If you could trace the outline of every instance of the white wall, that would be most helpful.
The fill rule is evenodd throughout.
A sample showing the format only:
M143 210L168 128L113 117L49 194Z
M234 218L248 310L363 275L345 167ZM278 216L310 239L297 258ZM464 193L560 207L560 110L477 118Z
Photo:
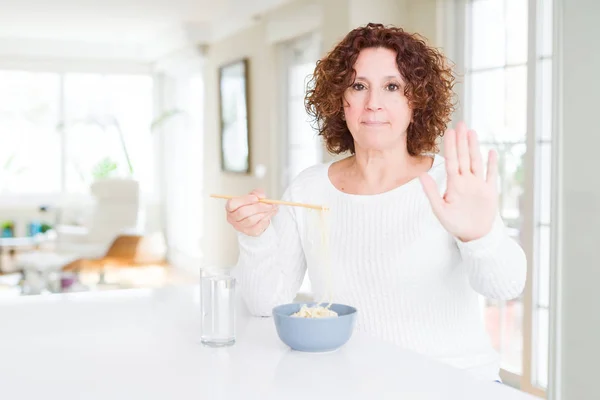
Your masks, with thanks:
M153 220L159 222L164 232L168 247L168 260L173 266L185 268L193 272L198 272L202 261L201 242L203 231L203 165L203 125L204 93L202 56L197 49L186 53L180 57L172 57L157 65L157 74L155 75L157 103L155 107L158 115L173 110L182 111L176 117L166 122L156 134L159 161L156 169L160 184L160 210Z
M275 116L271 111L275 105L276 83L273 78L275 74L273 63L274 56L272 46L266 45L264 24L257 24L249 29L212 45L208 48L205 71L205 103L204 180L205 184L204 199L204 213L205 217L203 247L205 263L226 266L235 263L237 256L236 237L234 231L226 224L224 206L224 200L211 199L207 196L212 193L235 195L244 194L258 187L268 190L274 171L274 164L270 160L272 142L270 138L273 131L273 120ZM249 91L250 149L252 165L263 164L268 168L264 179L257 178L252 175L221 173L219 96L218 87L218 70L219 66L244 57L248 57Z
M391 24L398 26L406 26L409 20L408 15L408 0L378 0L373 2L361 0L349 0L349 24L352 28L364 25L370 22L377 23L381 23L386 25Z
M557 2L562 6L562 31L561 56L562 70L557 71L561 80L562 124L558 146L561 158L559 175L561 180L559 206L561 226L560 232L561 254L559 265L561 276L562 296L558 298L562 316L561 332L558 342L560 350L561 400L600 399L600 385L598 379L600 351L600 289L600 254L598 250L600 242L600 179L596 152L600 147L600 130L595 119L598 114L600 86L600 47L597 42L600 37L600 25L597 20L600 15L600 3L596 0L561 0Z

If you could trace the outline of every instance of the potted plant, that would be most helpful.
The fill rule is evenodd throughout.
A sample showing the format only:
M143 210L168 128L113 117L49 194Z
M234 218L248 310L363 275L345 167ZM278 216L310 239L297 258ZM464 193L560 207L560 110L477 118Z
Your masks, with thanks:
M101 160L93 167L92 171L92 175L94 179L106 179L111 177L117 172L118 168L118 164L109 157L106 157Z
M9 221L4 221L1 226L2 233L1 234L2 237L7 238L14 237L14 221L13 221L7 220Z

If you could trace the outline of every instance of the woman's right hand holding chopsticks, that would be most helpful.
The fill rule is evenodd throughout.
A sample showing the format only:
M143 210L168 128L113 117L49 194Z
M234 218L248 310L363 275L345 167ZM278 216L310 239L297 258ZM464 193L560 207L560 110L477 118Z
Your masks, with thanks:
M225 206L227 213L227 221L238 231L249 236L260 236L266 230L270 223L271 218L278 212L278 206L273 204L269 204L258 201L267 197L262 190L256 189L246 195L232 198L227 201Z

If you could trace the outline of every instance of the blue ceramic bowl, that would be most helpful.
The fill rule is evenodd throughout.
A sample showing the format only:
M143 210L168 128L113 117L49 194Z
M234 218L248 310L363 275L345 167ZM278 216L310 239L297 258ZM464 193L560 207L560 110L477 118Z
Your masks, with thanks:
M339 317L313 318L292 317L291 315L299 311L303 304L310 306L316 305L313 303L294 303L277 306L273 310L273 315L274 321L279 337L283 342L294 350L306 352L324 352L336 350L347 342L350 338L354 328L357 311L355 307L339 304L332 304L331 309L337 313Z

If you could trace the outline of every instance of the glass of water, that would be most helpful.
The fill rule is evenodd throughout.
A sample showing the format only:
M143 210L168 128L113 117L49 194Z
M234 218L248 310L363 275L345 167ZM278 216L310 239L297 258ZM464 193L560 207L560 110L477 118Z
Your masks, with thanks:
M201 279L200 291L201 293L201 342L205 345L213 347L221 347L230 346L235 343L235 291L236 283L235 278L229 275L203 271Z

